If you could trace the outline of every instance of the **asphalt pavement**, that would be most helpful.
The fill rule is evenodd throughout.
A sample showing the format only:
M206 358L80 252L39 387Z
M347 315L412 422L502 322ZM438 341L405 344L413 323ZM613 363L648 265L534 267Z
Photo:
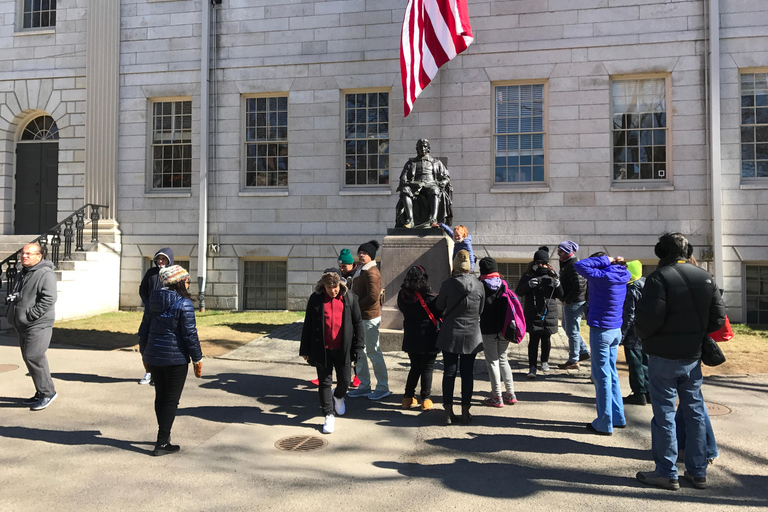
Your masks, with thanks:
M347 414L337 419L335 434L321 434L322 419L316 389L310 382L316 373L298 357L298 327L288 326L220 358L205 358L202 379L189 375L173 429L173 442L181 445L180 453L156 458L151 455L156 433L152 387L136 384L144 372L137 352L84 350L54 346L47 352L59 397L46 411L33 412L19 402L34 393L14 337L0 336L0 371L0 401L0 511L180 510L463 510L575 511L580 510L766 510L768 500L768 375L705 378L704 395L713 412L712 421L721 453L708 470L709 488L698 491L681 478L677 493L645 486L635 480L635 472L653 470L650 449L651 406L627 406L628 427L609 437L590 435L583 426L594 418L594 391L587 367L578 372L553 370L530 382L526 377L526 343L510 348L518 404L497 409L479 405L490 389L482 355L476 363L474 421L469 425L444 426L440 397L441 365L435 370L434 411L400 409L408 362L403 353L386 354L392 395L379 403L363 398L347 398ZM327 443L316 451L280 451L275 443L297 435ZM553 366L566 358L565 338L556 334L551 359ZM623 394L629 393L628 382L622 377Z

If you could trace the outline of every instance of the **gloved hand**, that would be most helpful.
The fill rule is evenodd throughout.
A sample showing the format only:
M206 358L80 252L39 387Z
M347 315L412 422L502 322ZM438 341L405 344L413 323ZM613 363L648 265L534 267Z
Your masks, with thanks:
M201 361L193 363L194 369L194 373L196 378L201 378L202 374L202 368L203 364L201 359Z
M533 288L537 288L540 284L540 282L539 278L531 278L528 282L529 287L533 289Z

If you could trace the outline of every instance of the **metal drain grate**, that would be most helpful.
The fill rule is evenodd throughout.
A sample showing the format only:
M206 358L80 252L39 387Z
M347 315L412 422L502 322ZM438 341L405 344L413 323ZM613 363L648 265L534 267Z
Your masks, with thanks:
M721 416L729 414L732 412L731 409L723 405L715 403L706 403L707 411L710 416Z
M294 436L280 439L275 443L275 447L284 451L295 451L302 452L311 451L323 448L327 445L327 440L313 436Z
M11 364L0 364L0 373L8 372L13 371L19 368L19 366Z

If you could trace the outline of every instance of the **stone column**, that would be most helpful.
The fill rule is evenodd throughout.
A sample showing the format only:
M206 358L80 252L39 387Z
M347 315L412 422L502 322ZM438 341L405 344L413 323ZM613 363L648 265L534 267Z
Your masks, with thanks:
M108 210L101 212L103 219L107 221L104 227L108 227L116 217L116 186L119 106L119 61L120 39L120 0L88 0L87 8L86 83L86 128L84 198L86 203L108 205Z

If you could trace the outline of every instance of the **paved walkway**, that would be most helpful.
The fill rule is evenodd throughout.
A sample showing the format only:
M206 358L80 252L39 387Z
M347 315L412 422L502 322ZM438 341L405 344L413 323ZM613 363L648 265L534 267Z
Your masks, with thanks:
M21 368L0 375L0 510L19 511L162 510L309 510L341 508L351 510L524 510L528 511L625 510L764 510L768 502L768 418L768 376L707 379L703 391L709 401L729 406L733 413L712 418L722 454L709 471L710 488L698 491L681 481L682 489L676 493L644 486L633 479L637 470L650 470L650 407L627 407L628 428L608 437L589 435L583 425L594 417L594 392L585 371L569 374L557 370L532 382L524 377L525 345L511 349L516 369L515 384L520 403L499 409L474 407L475 421L467 426L442 426L443 411L402 411L399 407L405 376L401 355L387 354L393 395L379 404L363 398L347 399L347 416L338 419L336 433L323 437L316 390L308 381L315 376L312 367L296 363L297 340L278 332L232 354L242 359L205 358L203 379L188 378L172 437L183 448L179 454L156 458L150 456L156 430L152 388L135 384L143 372L137 353L58 348L48 351L59 398L46 411L30 412L19 400L32 394L32 383ZM326 448L306 453L278 451L274 443L284 437L298 435L316 436L328 442ZM15 338L0 337L0 364L23 365ZM490 389L478 363L475 398L479 401ZM552 362L559 362L564 352L553 351ZM436 374L435 393L439 397L440 373Z

